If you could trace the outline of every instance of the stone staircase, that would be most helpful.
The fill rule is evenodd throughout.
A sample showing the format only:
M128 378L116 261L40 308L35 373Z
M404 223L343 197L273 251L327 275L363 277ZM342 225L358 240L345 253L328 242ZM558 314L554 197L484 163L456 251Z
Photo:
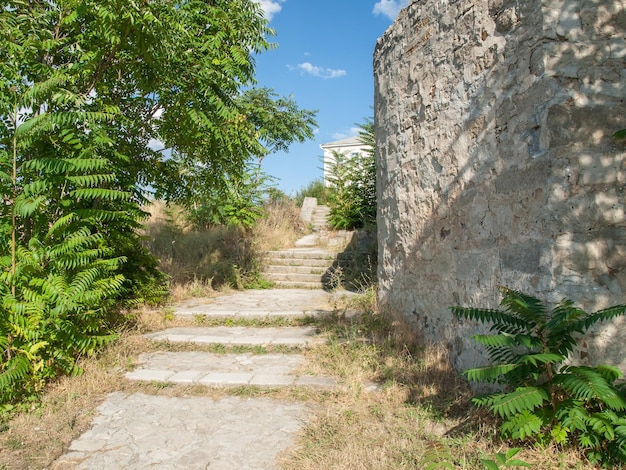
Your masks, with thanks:
M171 328L144 335L153 342L150 351L138 355L134 368L125 373L127 380L146 383L156 390L168 389L166 393L118 392L110 394L100 406L90 428L71 444L67 452L53 463L51 470L114 468L137 470L147 468L169 468L238 470L242 469L279 470L281 455L294 444L297 434L311 415L312 409L305 400L272 398L256 394L255 389L275 390L288 389L338 390L342 385L339 379L317 373L317 368L310 365L302 349L313 348L327 340L315 326L294 326L256 327L254 320L277 320L277 325L287 318L312 318L334 314L338 296L322 291L295 289L279 289L237 292L213 298L190 299L171 307L173 316L195 322L201 317L222 325L212 327L192 326ZM366 381L362 389L374 392L379 390L378 385ZM233 320L250 320L249 326L229 326ZM207 345L215 345L215 352L208 352ZM206 395L198 389L214 389Z
M334 253L328 251L320 248L294 248L292 249L277 251L271 251L266 254L266 265L263 272L264 278L275 283L279 287L287 287L315 289L323 289L325 286L323 279L333 264L335 259Z
M325 205L318 205L314 208L311 219L311 223L313 227L313 232L319 232L327 228L328 224L327 220L330 212L330 208Z
M301 387L331 389L337 386L336 380L326 376L309 375L302 372L306 357L299 350L325 342L315 327L273 327L229 326L222 325L214 327L176 327L145 335L157 344L184 343L191 345L188 351L159 350L140 354L135 369L126 373L126 379L137 381L178 384L190 384L221 388L249 386L266 387ZM174 314L179 317L200 317L222 321L226 324L236 318L251 320L256 319L313 317L332 313L327 292L272 290L268 291L247 291L214 299L194 299L178 304L174 309ZM208 345L263 347L286 346L294 351L286 353L250 351L251 352L213 353L201 349Z

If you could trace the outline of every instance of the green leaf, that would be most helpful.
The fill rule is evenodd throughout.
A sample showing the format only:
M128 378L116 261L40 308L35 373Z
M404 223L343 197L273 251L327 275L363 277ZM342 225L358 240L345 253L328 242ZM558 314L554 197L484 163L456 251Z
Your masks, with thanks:
M531 411L538 407L542 406L544 402L549 402L550 398L545 390L539 387L522 387L512 392L502 395L499 399L494 401L491 407L493 411L502 417L510 417L518 413L525 411Z
M468 380L478 382L491 382L491 383L499 381L503 376L517 368L518 366L514 364L498 364L500 365L487 366L465 370L464 374Z
M499 470L500 467L499 467L497 463L491 460L483 459L481 459L481 462L487 470Z

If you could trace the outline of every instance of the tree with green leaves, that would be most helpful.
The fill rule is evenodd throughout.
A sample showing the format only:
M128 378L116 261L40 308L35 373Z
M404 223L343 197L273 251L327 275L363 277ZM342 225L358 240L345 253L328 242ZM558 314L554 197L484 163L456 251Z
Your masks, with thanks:
M375 225L377 208L376 201L376 168L375 145L375 128L373 119L368 119L363 123L359 125L359 140L366 148L365 152L349 156L334 151L333 161L328 162L331 186L328 197L329 215L329 224L336 229L348 229L361 228Z
M60 372L77 373L76 359L113 337L108 319L111 308L120 297L158 295L160 279L154 259L141 247L137 231L145 214L139 208L146 200L146 187L168 200L190 203L200 187L221 188L245 174L247 161L310 136L314 113L299 110L291 99L276 98L270 90L254 90L254 55L272 47L268 39L272 34L257 2L250 0L172 1L129 2L124 0L64 0L52 1L4 1L0 14L0 184L3 199L0 215L0 404L37 391L45 380ZM164 144L165 150L154 150L156 141Z

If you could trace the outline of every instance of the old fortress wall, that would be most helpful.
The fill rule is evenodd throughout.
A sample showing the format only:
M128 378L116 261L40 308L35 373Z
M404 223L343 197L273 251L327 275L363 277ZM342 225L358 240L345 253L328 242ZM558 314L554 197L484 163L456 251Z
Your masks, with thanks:
M626 145L611 134L626 127L626 1L620 0L417 0L401 12L397 20L379 40L374 54L376 131L378 168L379 299L382 307L402 314L417 332L427 340L446 344L455 367L460 370L476 365L480 358L471 336L477 326L454 319L447 308L452 305L495 307L499 303L498 284L521 290L553 303L567 296L586 309L595 310L626 301ZM576 354L575 361L614 363L626 370L626 323L621 319L597 328Z

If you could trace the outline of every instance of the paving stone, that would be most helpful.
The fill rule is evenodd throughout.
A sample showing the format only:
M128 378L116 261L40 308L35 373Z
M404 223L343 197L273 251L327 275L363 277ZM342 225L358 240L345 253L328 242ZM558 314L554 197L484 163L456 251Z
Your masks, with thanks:
M177 328L170 328L162 331L146 334L148 338L158 341L180 342L206 344L243 345L274 345L307 346L325 341L317 335L317 329L313 327L258 328L246 327L181 327Z
M146 468L172 469L259 470L272 470L277 468L277 459L291 444L295 433L299 430L310 412L306 405L269 399L228 397L215 400L204 397L177 398L115 392L98 408L99 414L92 423L92 428L72 443L69 451L53 464L52 470L114 469L142 470Z
M327 377L299 377L298 369L305 359L301 354L217 354L195 351L183 352L158 352L141 354L138 359L138 368L125 374L129 380L146 381L165 381L173 383L197 383L202 385L219 387L248 385L265 386L309 386L317 388L332 388L338 385L334 379Z
M271 290L250 290L208 299L190 299L171 306L175 315L186 316L204 316L212 318L250 318L315 316L333 314L337 300L344 294L338 293L329 293L322 290L284 289L275 289Z

